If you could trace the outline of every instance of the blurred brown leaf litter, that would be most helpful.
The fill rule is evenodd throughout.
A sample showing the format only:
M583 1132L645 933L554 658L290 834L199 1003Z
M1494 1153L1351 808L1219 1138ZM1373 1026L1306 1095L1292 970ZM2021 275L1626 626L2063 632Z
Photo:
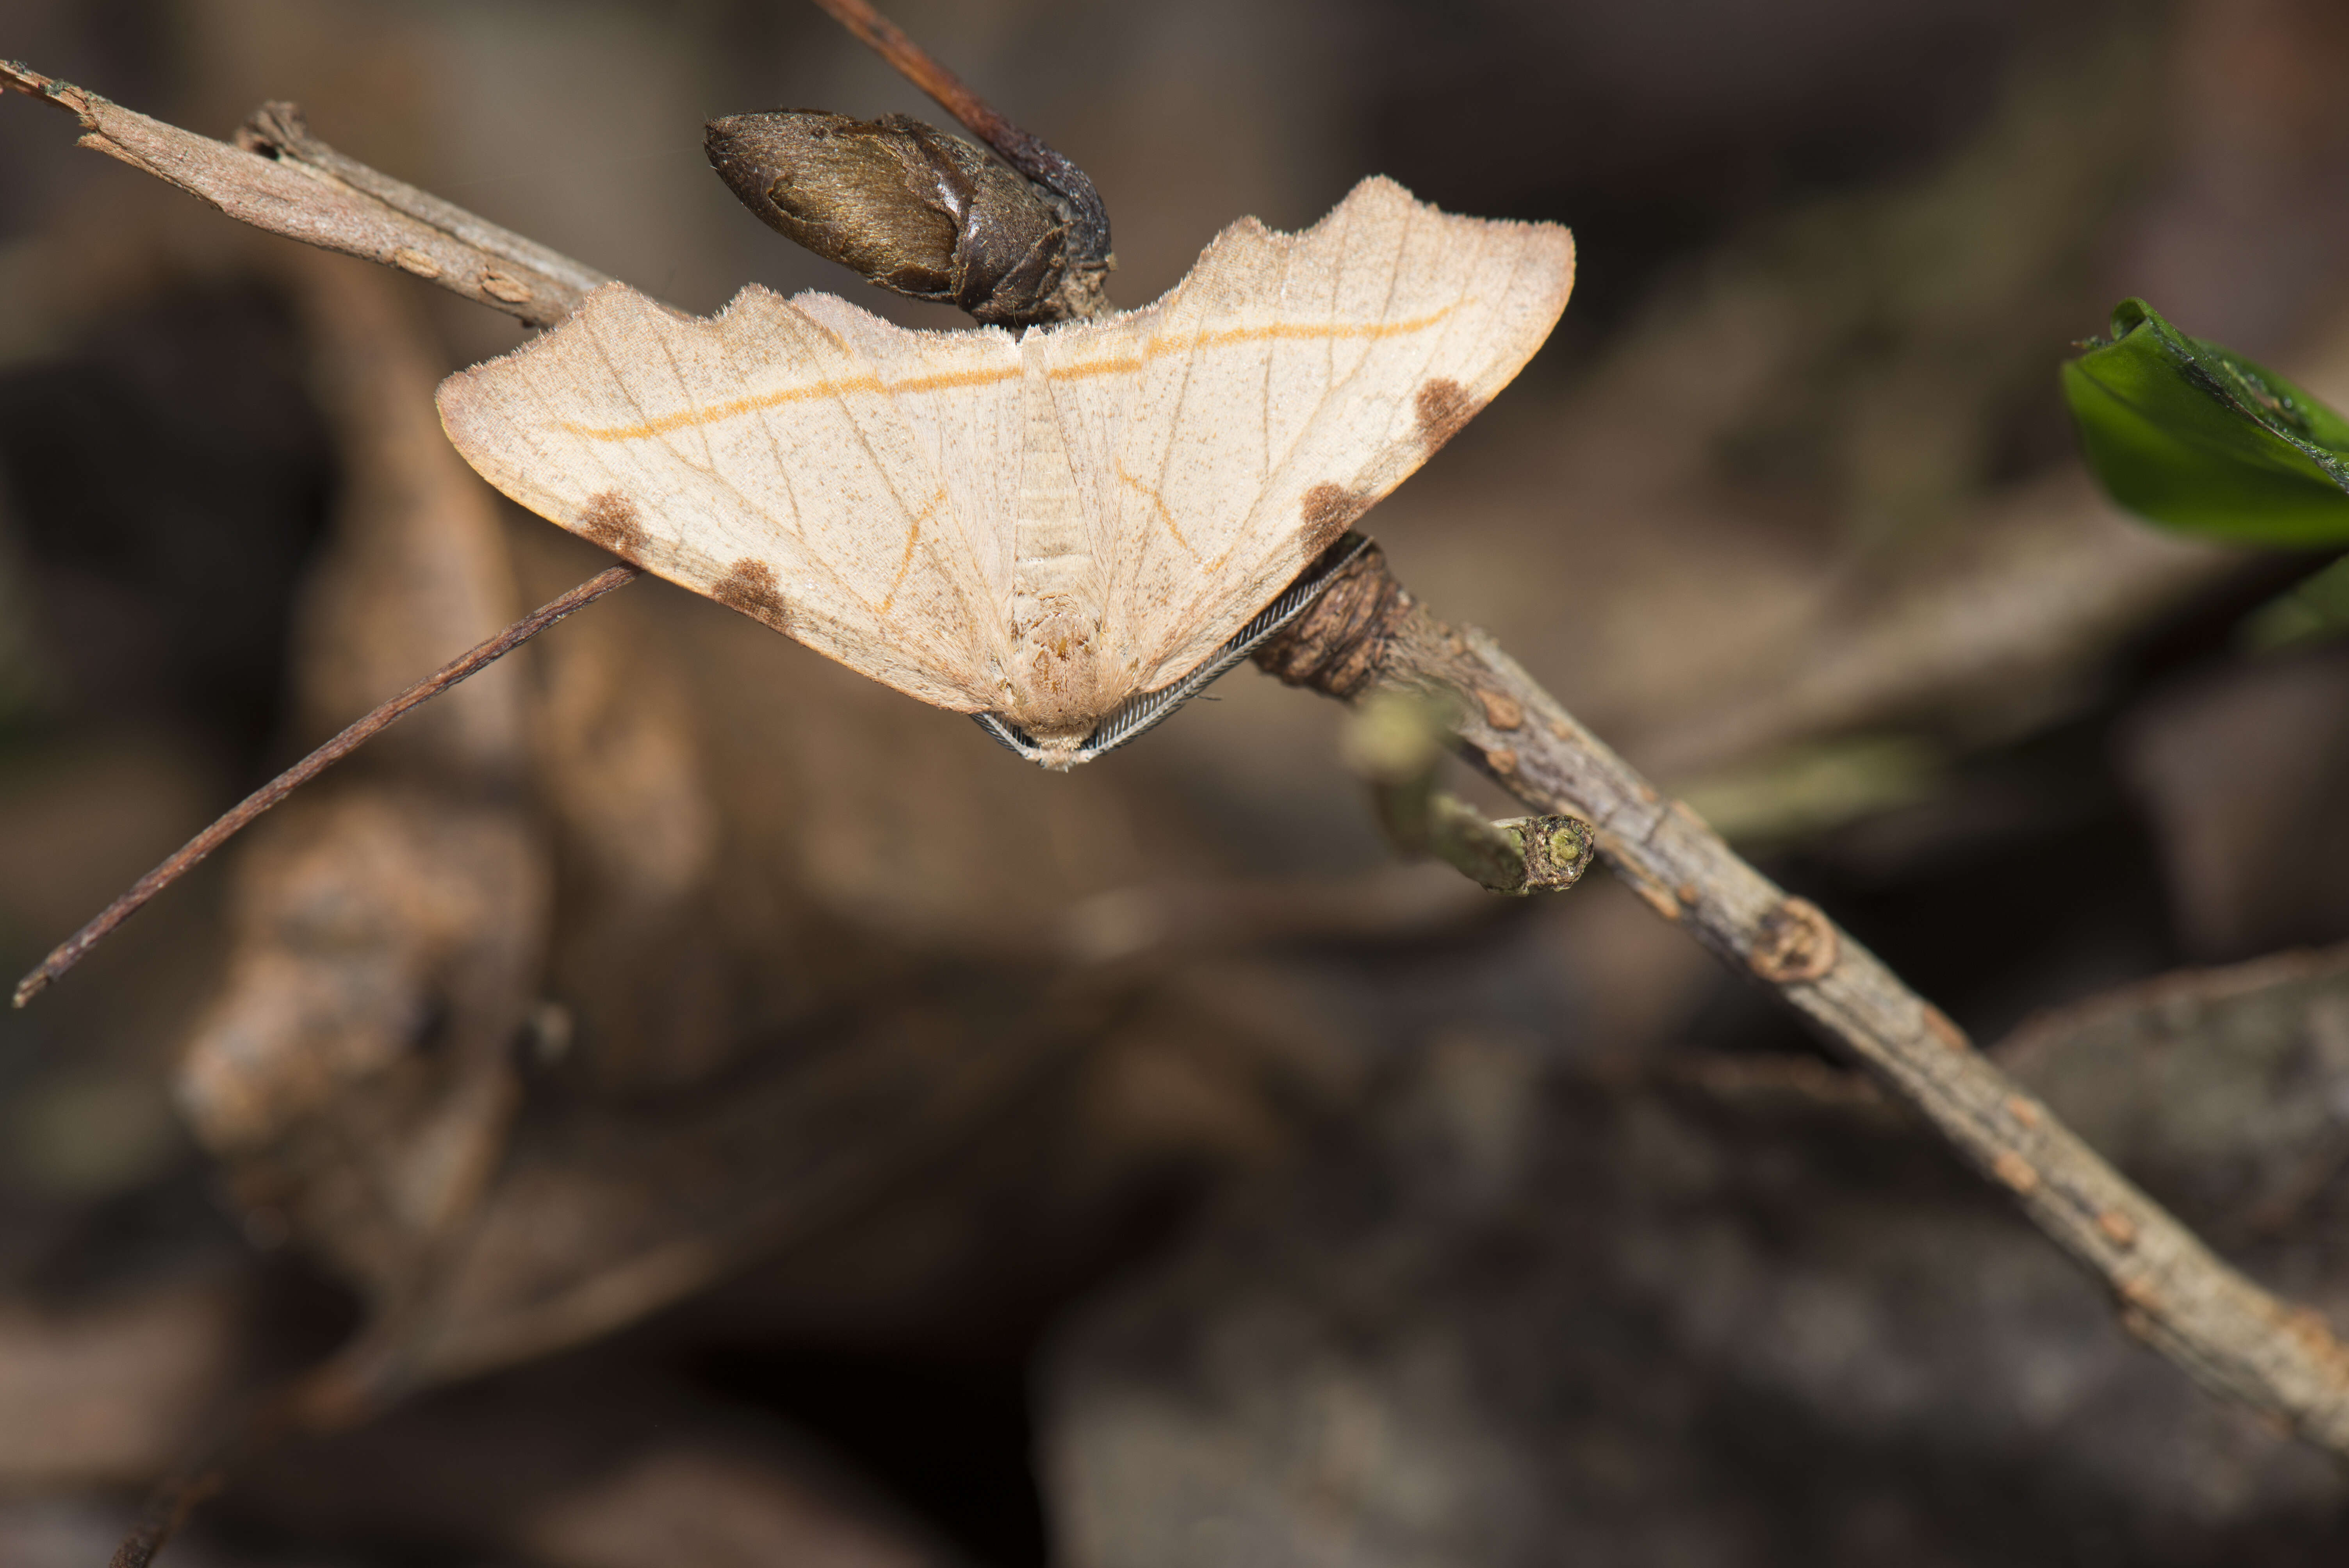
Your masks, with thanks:
M146 1485L229 1403L372 1326L384 1413L254 1460L165 1560L209 1564L835 1563L2305 1563L2343 1546L2344 1485L2321 1457L2207 1399L2117 1331L2087 1282L1905 1122L1614 886L1504 908L1439 869L1391 866L1318 706L1243 672L1141 746L1068 779L1037 779L973 734L689 596L647 583L595 607L385 736L153 909L0 1039L0 1562L96 1563ZM2128 292L2340 398L2349 35L2319 0L2037 7L1817 0L1768 21L1714 0L1639 7L1215 3L1158 11L1008 1L899 6L898 20L1092 172L1117 216L1120 301L1145 301L1237 213L1295 227L1372 169L1454 209L1572 222L1588 264L1565 339L1369 523L1417 590L1486 626L1634 758L1664 773L1981 1037L2040 1095L2259 1280L2342 1318L2349 1272L2332 1244L2346 1155L2349 721L2339 649L2251 660L2228 633L2295 564L2178 545L2109 513L2071 464L2052 380L2061 346ZM23 965L271 767L600 562L480 488L439 434L429 387L516 331L388 273L253 237L17 112L0 145L0 939ZM777 7L316 5L29 4L10 50L127 103L216 134L268 98L295 98L336 146L698 310L751 277L944 326L777 244L701 164L702 118L791 103L869 117L923 106L820 18Z

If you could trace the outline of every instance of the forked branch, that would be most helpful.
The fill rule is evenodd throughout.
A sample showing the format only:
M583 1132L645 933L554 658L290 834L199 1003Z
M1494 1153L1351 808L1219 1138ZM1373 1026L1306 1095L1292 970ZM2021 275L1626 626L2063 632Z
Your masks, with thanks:
M1494 822L1464 800L1435 789L1435 777L1449 738L1443 708L1415 695L1380 693L1364 703L1344 741L1347 761L1370 785L1374 812L1389 841L1402 854L1440 859L1492 892L1518 895L1565 891L1577 883L1592 861L1597 842L1591 825L1570 815L1549 814Z
M1454 717L1460 754L1511 793L1539 810L1573 813L1597 826L1599 856L1663 918L1679 924L1733 968L1757 980L1917 1110L1973 1165L2012 1194L2035 1223L2111 1286L2125 1326L2211 1388L2283 1418L2294 1430L2338 1453L2349 1454L2349 1354L2315 1311L2277 1299L2217 1257L2190 1231L2113 1168L1972 1045L1956 1026L1808 901L1788 895L1737 854L1685 805L1664 796L1576 720L1485 634L1437 621L1393 578L1375 548L1344 568L1316 604L1255 655L1260 665L1283 680L1350 703L1390 692L1439 704Z

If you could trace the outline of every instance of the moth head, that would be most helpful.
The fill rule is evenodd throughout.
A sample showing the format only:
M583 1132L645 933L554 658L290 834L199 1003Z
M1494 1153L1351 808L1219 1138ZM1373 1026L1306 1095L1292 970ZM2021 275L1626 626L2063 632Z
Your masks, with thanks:
M746 206L784 236L895 293L958 306L982 323L1025 325L1092 314L1102 264L1086 255L1062 201L970 142L900 114L868 122L823 111L778 111L722 118L707 125L706 150L714 169Z

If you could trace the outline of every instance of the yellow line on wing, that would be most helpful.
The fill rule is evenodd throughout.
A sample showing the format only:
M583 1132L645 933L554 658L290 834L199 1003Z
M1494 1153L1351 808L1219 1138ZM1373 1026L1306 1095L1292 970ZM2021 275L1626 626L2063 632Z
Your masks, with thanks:
M1117 463L1117 473L1120 480L1141 493L1152 502L1163 525L1181 548L1196 559L1197 552L1183 536L1176 525L1175 521L1161 492L1147 486L1129 473L1121 459Z
M1351 339L1380 339L1413 334L1441 322L1467 301L1461 301L1420 316L1394 322L1354 323L1278 323L1150 339L1143 353L1058 366L1050 370L1050 379L1061 380L1139 371L1147 361L1171 354L1262 341L1309 341Z
M872 375L820 380L653 418L634 425L601 427L565 422L557 427L567 432L597 440L639 439L683 428L715 423L792 402L838 397L853 393L909 394L982 385L1016 377L1020 373L1017 367L945 373L887 383Z
M886 383L872 374L815 381L656 417L632 425L603 427L564 422L557 426L565 432L598 441L641 439L680 429L716 423L793 402L864 393L903 396L988 385L1018 377L1022 372L1018 366L987 369L940 373ZM1385 338L1416 333L1443 321L1464 301L1434 312L1399 322L1351 323L1278 323L1151 339L1141 355L1128 354L1059 366L1047 372L1051 380L1064 380L1140 371L1148 361L1169 355L1251 342Z
M878 613L884 618L889 614L896 593L907 575L921 529L947 499L945 490L941 487L930 499L910 527L900 562L889 589L880 603Z

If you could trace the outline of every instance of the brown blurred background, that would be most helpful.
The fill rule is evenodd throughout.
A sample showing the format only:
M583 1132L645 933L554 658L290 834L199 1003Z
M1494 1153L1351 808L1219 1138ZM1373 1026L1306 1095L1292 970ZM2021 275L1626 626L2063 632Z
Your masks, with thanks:
M32 1010L0 1017L0 1563L97 1564L150 1481L239 1399L363 1336L381 1392L346 1426L248 1463L164 1561L203 1565L1253 1564L2305 1563L2349 1549L2349 1483L2319 1454L2204 1398L2120 1332L2095 1288L1869 1088L1605 877L1543 903L1490 900L1445 870L1394 864L1333 753L1340 713L1243 670L1139 746L1061 779L712 604L650 582L600 604L371 747L159 903ZM1484 625L1582 717L1987 1041L2106 1151L2261 1280L2348 1321L2349 870L2349 648L2244 652L2239 623L2313 563L2180 543L2114 515L2074 460L2054 370L2125 294L2349 402L2349 13L2325 0L1482 2L898 0L891 14L1002 109L1083 163L1111 206L1123 304L1150 300L1235 216L1302 227L1371 171L1454 210L1573 225L1582 277L1558 336L1503 398L1364 524L1438 614ZM0 965L19 972L216 811L340 724L602 561L495 498L446 449L429 400L440 375L521 341L518 326L409 280L262 236L72 143L62 116L0 100ZM703 119L771 106L936 113L810 6L707 0L10 0L0 52L207 135L285 98L336 148L698 312L749 282L832 289L908 324L955 325L797 253L738 207L702 160Z

